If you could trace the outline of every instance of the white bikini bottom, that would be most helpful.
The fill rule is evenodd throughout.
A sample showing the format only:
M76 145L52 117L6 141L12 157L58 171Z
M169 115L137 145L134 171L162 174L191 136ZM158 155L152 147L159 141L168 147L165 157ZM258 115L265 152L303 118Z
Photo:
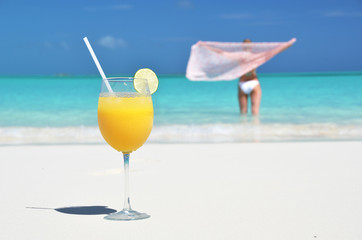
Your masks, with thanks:
M240 82L239 83L240 88L245 94L249 95L252 91L259 83L259 81L255 79L252 80Z

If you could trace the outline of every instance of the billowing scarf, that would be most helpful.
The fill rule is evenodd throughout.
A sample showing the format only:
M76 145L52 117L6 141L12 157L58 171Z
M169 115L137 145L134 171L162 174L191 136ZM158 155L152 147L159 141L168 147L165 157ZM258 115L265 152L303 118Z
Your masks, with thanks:
M229 80L233 80L255 69L279 53L291 46L297 39L294 38L287 42L251 42L247 43L241 42L218 42L200 41L192 46L186 72L186 77L191 80L199 81L204 80L208 81Z

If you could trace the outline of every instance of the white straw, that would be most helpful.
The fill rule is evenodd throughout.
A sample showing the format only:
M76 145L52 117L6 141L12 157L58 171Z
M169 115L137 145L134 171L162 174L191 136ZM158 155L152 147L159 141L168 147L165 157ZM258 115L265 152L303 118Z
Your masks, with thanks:
M83 39L88 48L89 51L97 67L100 74L101 75L104 82L109 92L113 92L113 91L107 79L105 74L104 73L96 56L87 38L88 37L84 37Z

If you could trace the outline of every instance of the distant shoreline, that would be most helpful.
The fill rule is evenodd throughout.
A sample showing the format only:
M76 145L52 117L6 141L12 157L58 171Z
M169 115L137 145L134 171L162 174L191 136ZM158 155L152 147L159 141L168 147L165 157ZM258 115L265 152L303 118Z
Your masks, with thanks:
M260 77L265 76L290 76L288 75L297 76L319 76L317 75L326 76L331 75L335 76L346 75L362 75L362 70L358 71L333 71L327 72L323 71L319 72L259 72L258 74ZM0 74L0 78L9 77L57 77L61 78L76 77L89 77L100 78L99 74L78 74L62 73L58 73L56 74L31 74L27 75L23 74L3 74L5 75ZM160 77L177 76L185 76L185 73L166 73L164 74L160 73L162 74L156 74ZM108 77L123 76L131 76L134 74L132 73L128 74L122 73L118 74L109 74Z

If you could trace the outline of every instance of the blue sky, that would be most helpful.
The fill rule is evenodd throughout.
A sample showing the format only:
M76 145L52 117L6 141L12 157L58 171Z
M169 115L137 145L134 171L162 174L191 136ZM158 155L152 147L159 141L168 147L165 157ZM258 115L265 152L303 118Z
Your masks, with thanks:
M243 1L239 0L208 1L184 0L165 1L157 0L98 1L92 0L65 0L61 1L39 0L28 1L8 0L0 0L0 75L46 75L62 73L77 74L99 74L82 39L86 35L93 47L103 68L107 75L124 74L133 74L138 68L149 67L159 74L184 73L192 44L199 40L212 41L241 41L245 38L251 38L254 42L273 41L287 41L293 37L297 37L297 42L290 48L259 68L259 72L314 72L337 71L362 71L362 0L306 0L302 1L266 0Z

